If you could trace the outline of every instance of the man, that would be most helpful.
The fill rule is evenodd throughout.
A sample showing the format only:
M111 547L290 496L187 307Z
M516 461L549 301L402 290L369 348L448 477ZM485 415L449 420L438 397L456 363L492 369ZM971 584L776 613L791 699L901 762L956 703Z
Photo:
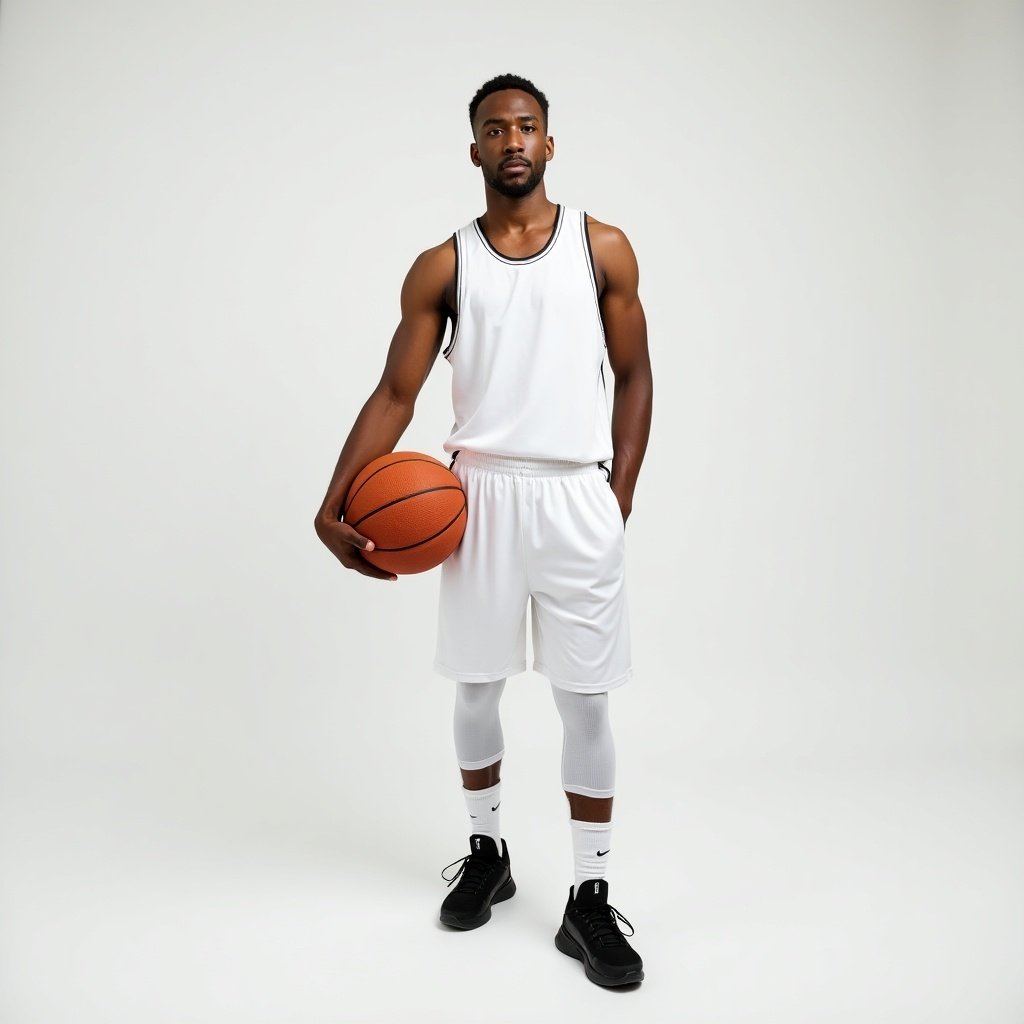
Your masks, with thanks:
M374 458L393 451L413 415L415 400L442 345L449 319L453 330L443 353L452 366L455 425L444 447L468 497L467 529L460 546L442 565L436 671L455 680L454 739L471 826L470 851L449 884L460 883L443 901L440 920L456 928L476 928L491 919L491 906L515 894L507 843L499 834L500 766L504 750L498 707L507 676L525 670L526 609L531 606L534 669L547 676L564 728L561 779L568 803L576 875L555 941L559 950L582 961L589 980L608 987L642 981L642 962L617 926L626 920L608 901L607 870L616 756L608 719L608 690L625 683L631 673L624 571L624 529L651 427L652 383L644 314L637 294L638 270L631 246L621 231L547 199L543 178L554 151L545 96L529 80L505 74L484 84L470 102L471 160L485 179L486 213L416 259L402 287L400 323L392 340L380 382L355 420L314 525L320 538L346 567L376 579L396 579L361 557L373 544L340 520L343 500L356 474ZM614 377L613 409L609 420L603 361L606 352Z

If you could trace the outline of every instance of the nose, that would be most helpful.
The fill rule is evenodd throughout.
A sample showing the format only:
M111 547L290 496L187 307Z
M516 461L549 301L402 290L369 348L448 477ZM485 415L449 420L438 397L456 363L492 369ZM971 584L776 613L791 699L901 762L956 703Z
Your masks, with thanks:
M506 140L504 150L507 154L520 153L523 151L524 147L521 133L514 129L506 134Z

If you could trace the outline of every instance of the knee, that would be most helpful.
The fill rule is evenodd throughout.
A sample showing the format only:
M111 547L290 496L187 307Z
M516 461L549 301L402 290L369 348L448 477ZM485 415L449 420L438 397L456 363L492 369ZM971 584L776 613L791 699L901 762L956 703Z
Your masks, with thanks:
M572 693L565 691L556 691L555 699L563 724L566 737L570 737L579 742L593 743L611 740L611 730L608 703L608 692L592 693Z
M589 799L610 799L614 792L615 764L615 750L609 721L607 692L592 694L566 693L556 693L556 701L564 724L564 741L562 759L562 775L563 787L570 795L570 805L575 815L577 811L588 820L600 820L589 816L599 809L587 803ZM611 810L602 805L600 813Z
M456 682L456 713L463 717L472 718L489 718L497 712L505 681L501 679L493 682L479 683Z

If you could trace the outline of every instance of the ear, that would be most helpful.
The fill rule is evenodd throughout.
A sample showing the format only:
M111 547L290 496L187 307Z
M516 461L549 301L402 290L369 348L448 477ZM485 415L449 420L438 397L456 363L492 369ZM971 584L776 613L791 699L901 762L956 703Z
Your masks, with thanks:
M553 158L555 150L555 141L553 136L547 136L546 141L546 158L548 162Z
M480 167L481 163L479 156L479 151L477 145L474 140L470 145L469 153L471 161L475 166Z

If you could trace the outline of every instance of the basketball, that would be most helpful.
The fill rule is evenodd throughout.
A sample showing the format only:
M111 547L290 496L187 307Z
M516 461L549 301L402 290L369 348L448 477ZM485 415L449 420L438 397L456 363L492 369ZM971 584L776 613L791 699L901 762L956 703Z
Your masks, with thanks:
M442 463L427 455L416 452L394 452L373 460L354 478L344 505L343 520L374 543L374 550L361 552L365 559L382 570L401 575L420 573L439 565L454 551L462 539L467 519L466 496L457 477Z

